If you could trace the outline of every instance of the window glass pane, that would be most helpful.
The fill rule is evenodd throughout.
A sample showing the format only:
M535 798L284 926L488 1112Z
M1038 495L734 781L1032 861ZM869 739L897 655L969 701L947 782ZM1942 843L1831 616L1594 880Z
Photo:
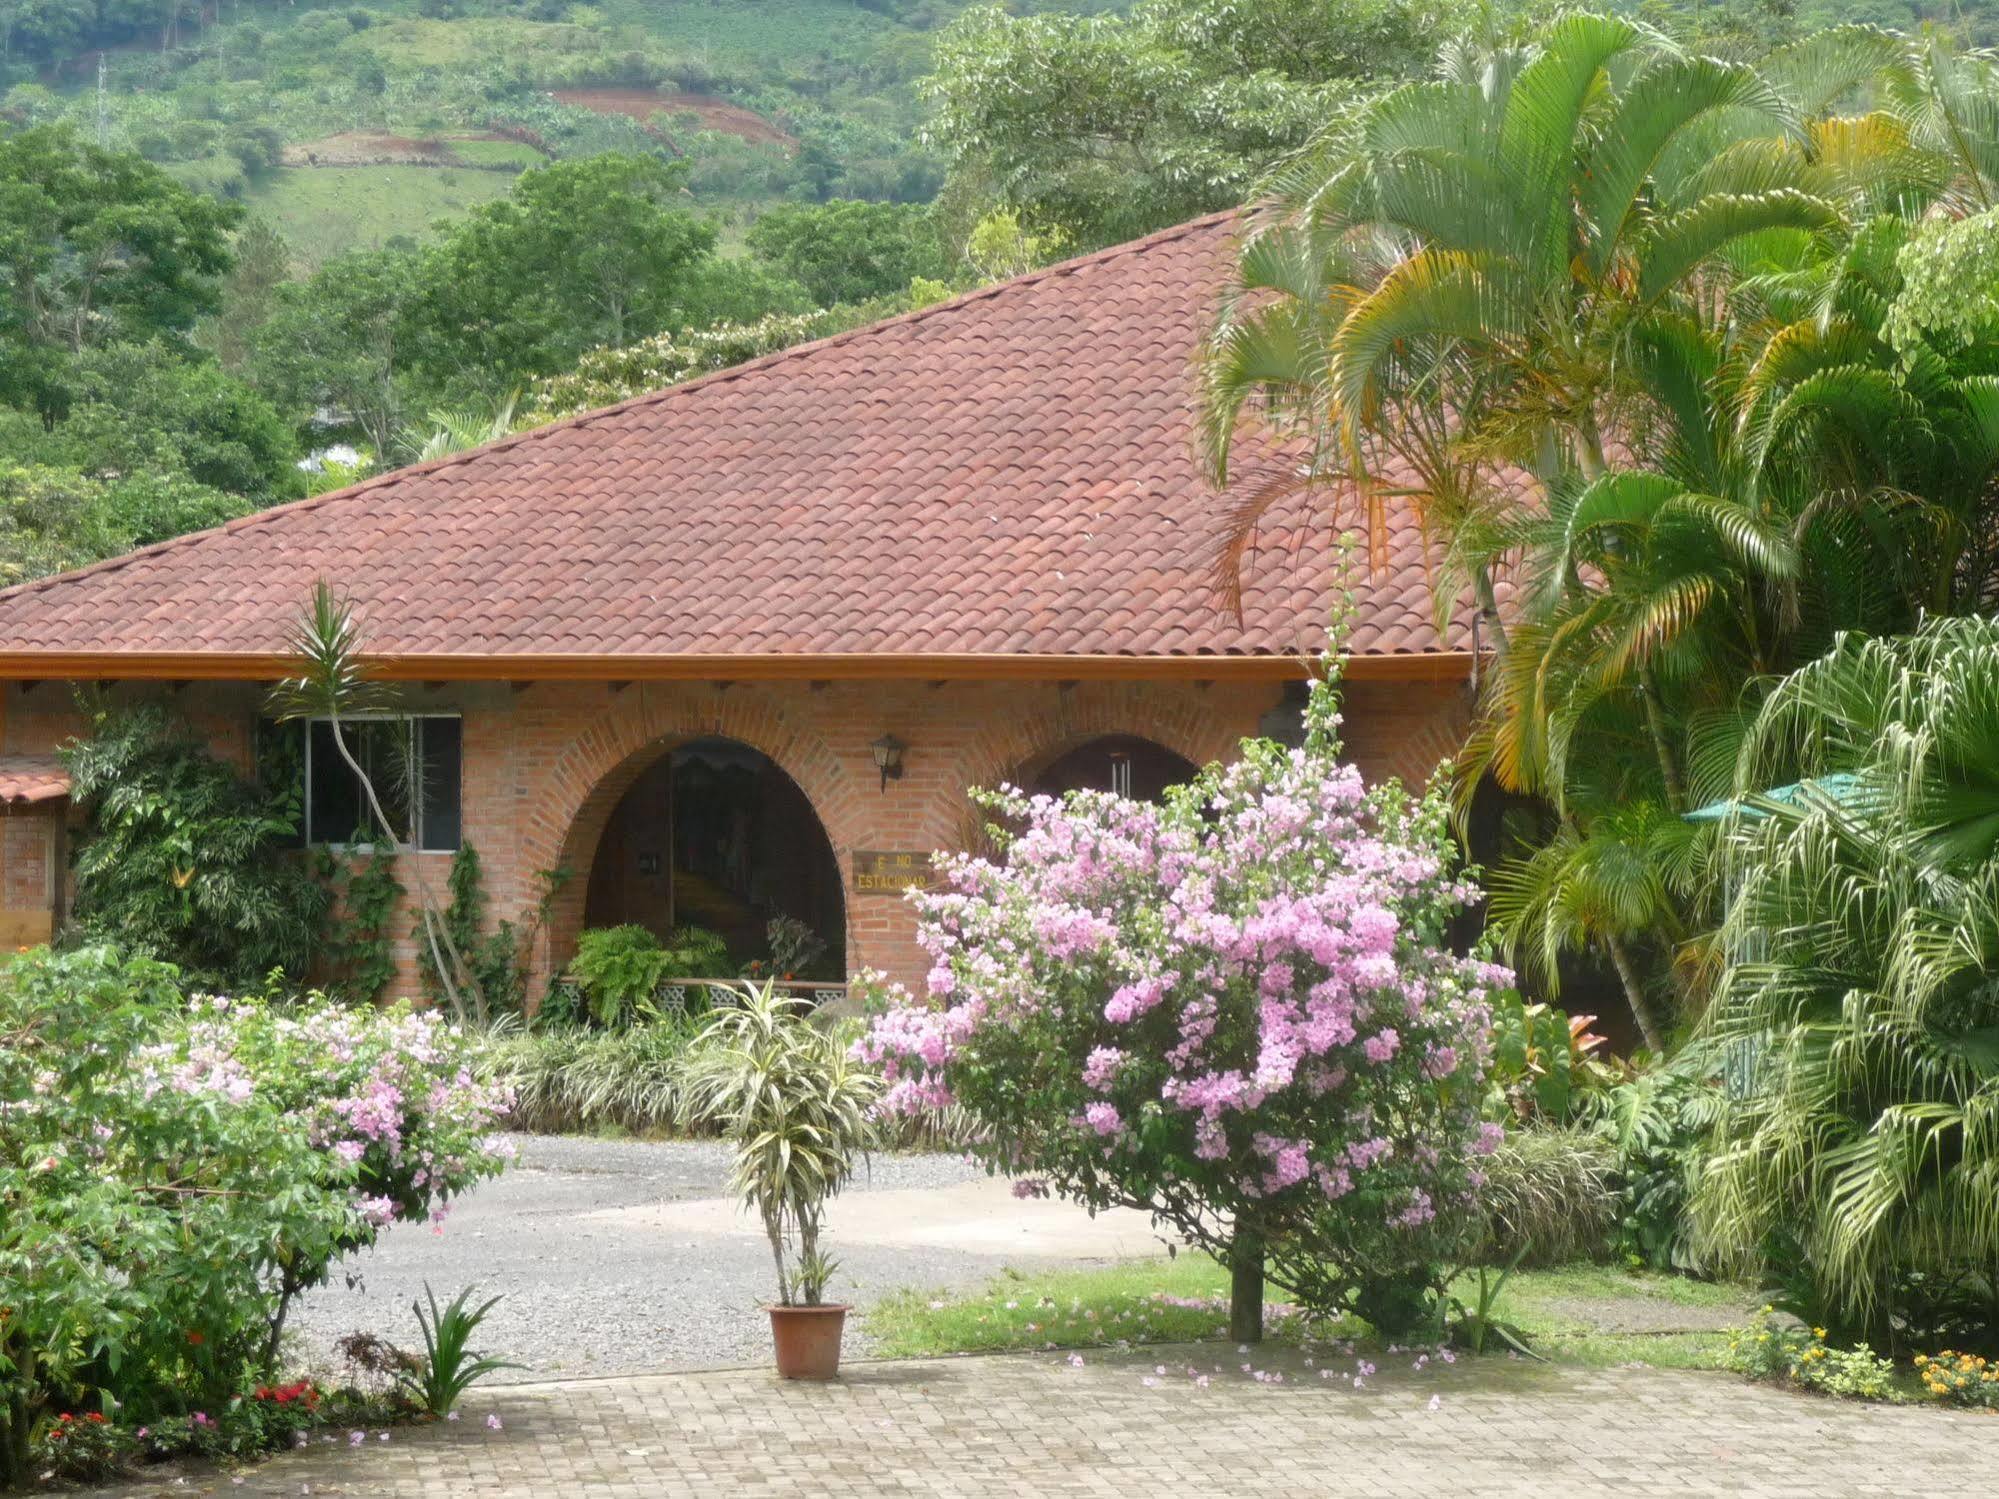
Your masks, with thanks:
M461 721L454 716L409 719L342 721L347 750L364 769L399 842L431 850L455 851L460 841ZM331 722L316 719L310 726L311 770L308 792L311 840L321 844L379 843L381 836L364 798L361 784L336 747ZM422 828L413 828L412 802L422 806Z
M366 768L380 805L390 824L398 844L409 844L413 834L412 804L415 794L415 721L407 719L367 720L353 726L352 733L361 748L357 757Z
M454 717L430 717L418 720L423 770L420 847L427 850L453 851L459 847L461 835L461 779L462 721Z
M310 836L314 843L375 843L381 836L357 778L337 748L331 722L316 719L311 726ZM342 723L342 731L348 751L367 773L383 809L400 841L407 841L409 829L409 774L402 759L407 739L403 724L378 719Z
M309 789L310 813L310 837L314 843L343 843L356 841L357 832L362 832L362 801L358 783L336 750L331 724L317 719L311 723L311 783Z

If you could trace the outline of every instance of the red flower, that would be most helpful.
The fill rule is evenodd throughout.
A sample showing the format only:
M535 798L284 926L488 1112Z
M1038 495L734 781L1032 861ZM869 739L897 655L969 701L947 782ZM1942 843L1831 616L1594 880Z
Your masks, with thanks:
M102 1413L98 1412L90 1412L86 1418L91 1422L97 1424L103 1424L106 1419Z

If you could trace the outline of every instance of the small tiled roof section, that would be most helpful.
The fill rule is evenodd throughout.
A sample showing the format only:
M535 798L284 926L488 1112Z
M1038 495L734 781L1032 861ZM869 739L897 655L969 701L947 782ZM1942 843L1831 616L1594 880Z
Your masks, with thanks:
M380 657L490 661L495 676L525 658L870 658L1007 657L1275 657L1318 648L1341 573L1323 496L1276 509L1248 561L1241 618L1217 597L1213 566L1233 501L1210 485L1194 452L1195 362L1233 251L1235 219L1216 215L906 315L491 444L0 593L0 671L32 676L36 659L278 654L316 579L352 600L370 652ZM1359 607L1348 649L1356 656L1419 657L1470 645L1461 623L1438 639L1421 535L1412 514L1391 515L1385 566L1349 568Z
M71 789L71 779L68 771L58 759L52 756L20 755L0 755L0 803L13 804L42 802L67 797Z

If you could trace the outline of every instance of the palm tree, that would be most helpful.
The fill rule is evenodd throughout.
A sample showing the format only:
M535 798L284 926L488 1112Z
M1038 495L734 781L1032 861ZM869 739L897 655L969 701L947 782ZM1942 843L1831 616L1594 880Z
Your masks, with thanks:
M1556 949L1594 945L1617 966L1648 1039L1666 1028L1630 958L1697 935L1719 908L1692 849L1654 830L1726 788L1737 741L1771 681L1848 629L1897 630L1968 600L1966 556L1985 545L1999 429L1992 359L1894 347L1885 333L1913 223L1989 199L1999 149L1992 65L1865 27L1830 31L1750 67L1691 56L1633 22L1572 14L1524 48L1446 49L1435 81L1400 88L1332 123L1313 148L1277 171L1252 220L1205 365L1205 448L1225 481L1239 432L1259 422L1303 456L1238 499L1223 573L1233 568L1262 514L1299 488L1332 487L1376 522L1391 499L1414 505L1441 547L1440 616L1467 584L1501 653L1460 765L1463 806L1483 776L1553 807L1554 841L1499 879L1501 935L1553 976ZM1679 865L1640 879L1637 865L1669 856Z
M1698 1248L1711 1264L1741 1268L1766 1263L1776 1245L1805 1270L1814 1300L1796 1308L1879 1338L1913 1327L1938 1336L1959 1336L1964 1317L1989 1330L1999 1309L1999 732L1999 622L1972 618L1940 621L1916 636L1890 640L1850 637L1774 691L1746 738L1740 765L1744 806L1729 827L1727 857L1737 889L1722 936L1733 961L1707 1025L1731 1075L1713 1155L1694 1198ZM1777 772L1821 776L1781 799L1753 795Z
M429 415L429 431L414 427L406 429L398 443L407 462L426 463L500 440L517 430L516 409L520 395L517 390L499 402L490 414L472 410L434 410Z
M1204 445L1217 477L1228 479L1237 431L1255 414L1307 448L1301 472L1247 496L1237 514L1239 536L1285 493L1303 484L1339 486L1377 521L1385 497L1406 497L1448 534L1469 514L1515 497L1523 475L1547 483L1572 473L1592 481L1608 472L1638 396L1622 359L1644 317L1706 282L1718 260L1747 241L1781 231L1818 234L1842 222L1838 202L1809 188L1800 153L1764 150L1733 171L1731 150L1791 142L1802 130L1794 107L1774 84L1750 67L1687 54L1638 22L1571 13L1526 47L1444 49L1436 79L1395 89L1331 124L1310 149L1275 172L1253 217L1204 368ZM1498 620L1489 571L1472 567L1478 604Z

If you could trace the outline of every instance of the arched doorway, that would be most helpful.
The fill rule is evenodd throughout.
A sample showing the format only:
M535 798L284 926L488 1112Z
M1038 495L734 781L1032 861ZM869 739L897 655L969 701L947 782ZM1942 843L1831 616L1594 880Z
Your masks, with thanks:
M738 966L772 957L772 923L784 917L805 927L818 951L795 977L842 979L846 971L844 903L837 862L828 836L805 793L770 757L738 740L709 736L693 739L663 754L636 777L609 815L591 864L583 914L585 927L640 924L664 939L676 928L695 926L718 932Z
M1064 750L1038 770L1022 776L1022 783L1030 792L1058 796L1072 790L1086 789L1108 791L1141 800L1157 801L1168 787L1192 779L1198 769L1184 757L1151 740L1136 735L1118 734L1095 737Z

